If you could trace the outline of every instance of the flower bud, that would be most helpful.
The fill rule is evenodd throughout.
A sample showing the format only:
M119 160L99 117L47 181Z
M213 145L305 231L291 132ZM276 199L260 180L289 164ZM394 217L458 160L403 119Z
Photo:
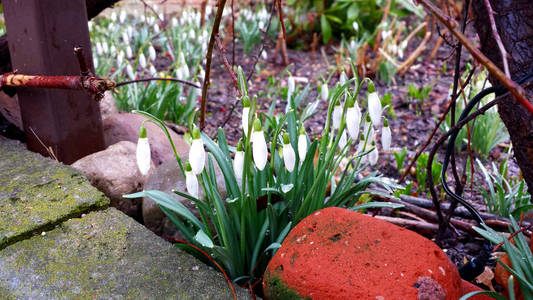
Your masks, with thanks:
M295 159L295 153L290 142L289 136L286 132L283 137L283 141L284 145L283 146L283 157L285 165L285 168L290 172L294 171Z
M148 53L149 53L150 60L155 61L156 57L156 52L153 46L151 44L148 49Z
M360 131L361 113L359 106L356 100L355 99L351 99L348 104L348 107L346 113L346 123L348 132L352 140L356 141L358 139L359 131Z
M259 119L255 119L254 124L254 130L252 134L252 150L253 158L255 165L259 170L263 170L266 164L268 157L268 152L266 143L263 132L261 123Z
M143 53L140 53L139 56L139 60L138 60L141 67L144 69L148 66L147 65L146 59Z
M205 163L205 154L204 145L202 140L200 136L200 132L198 128L194 126L192 134L192 143L189 152L189 161L191 165L192 171L195 175L199 174L203 171Z
M383 149L384 151L388 151L390 150L391 140L391 131L387 119L385 119L383 128L382 129L381 141L382 143Z
M307 145L308 147L307 139L304 126L302 124L302 128L301 126L300 131L298 139L298 152L300 163L302 163L305 159L307 151Z
M192 168L189 162L190 161L188 161L185 166L185 170L186 184L187 190L190 195L196 198L198 198L199 195L198 182L197 176L192 172Z
M243 107L241 124L242 122L242 127L245 137L248 133L249 127L249 118L250 106L250 102L247 96L244 96L242 99L242 105Z
M345 72L343 70L342 73L340 75L339 79L339 83L341 86L345 84L347 80L347 76Z
M242 181L243 170L244 164L244 153L242 147L242 143L240 140L237 145L237 150L234 157L233 163L233 167L236 180L239 185Z
M323 101L327 101L328 100L329 90L328 85L325 83L323 83L321 87L321 98Z
M333 127L334 129L338 129L340 126L342 115L342 108L339 100L337 100L334 106L332 115Z
M347 139L346 130L343 130L341 134L341 137L340 137L338 145L339 149L343 149L346 145L347 143Z
M373 139L371 146L374 149L368 154L369 158L368 156L369 163L373 166L374 165L376 165L379 155L379 153L377 149L375 141Z
M375 90L373 83L371 83L368 88L369 92L368 99L368 111L373 124L376 126L379 126L381 122L382 111L382 107L381 102L377 93Z
M295 81L294 77L290 76L288 79L288 87L287 96L289 98L291 98L293 93L294 93L295 89Z
M151 154L149 142L147 136L146 130L143 123L140 128L139 133L139 137L137 145L136 153L136 157L137 163L139 170L142 175L146 175L150 168L151 158Z
M128 64L126 67L126 72L128 76L131 80L134 80L135 78L135 74L131 65L132 64Z

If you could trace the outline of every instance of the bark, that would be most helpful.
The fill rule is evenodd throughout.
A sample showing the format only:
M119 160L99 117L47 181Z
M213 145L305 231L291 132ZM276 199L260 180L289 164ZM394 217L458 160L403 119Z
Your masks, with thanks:
M494 16L496 25L503 43L509 55L508 60L510 72L513 78L519 78L531 72L533 65L533 2L529 0L489 0L495 13ZM513 145L515 158L521 170L529 191L533 195L533 116L510 95L498 107L499 114L509 132ZM502 58L496 43L493 37L486 8L483 0L473 0L472 9L475 13L475 27L480 39L482 52L503 70ZM527 99L533 99L533 86L526 89ZM494 86L500 83L491 75L489 79Z
M11 72L12 70L9 51L8 46L8 42L7 35L2 35L4 36L0 36L0 74ZM87 15L89 20L96 16L103 10L108 7L113 6L117 2L121 0L86 0Z

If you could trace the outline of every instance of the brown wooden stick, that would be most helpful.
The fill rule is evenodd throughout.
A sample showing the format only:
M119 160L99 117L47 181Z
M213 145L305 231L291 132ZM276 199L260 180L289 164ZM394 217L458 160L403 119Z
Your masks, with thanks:
M391 217L385 216L381 216L377 215L379 216L374 216L374 218L389 222L390 223L400 226L410 227L418 230L425 231L435 232L438 231L438 225L431 223L418 221L416 220L411 220L400 218Z

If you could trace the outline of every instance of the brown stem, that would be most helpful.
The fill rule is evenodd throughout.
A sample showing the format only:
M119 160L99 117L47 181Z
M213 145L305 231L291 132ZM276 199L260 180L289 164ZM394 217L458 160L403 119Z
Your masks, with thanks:
M508 55L506 50L503 44L497 29L495 22L494 16L494 12L491 5L489 0L484 0L485 5L487 9L489 19L493 36L499 48L502 59L505 74L508 78L512 77L510 75L508 64L507 55Z
M225 49L220 41L219 37L217 35L215 39L216 40L216 44L220 51L221 51L224 65L227 71L230 75L232 79L232 81L239 97L241 97L241 94L238 85L238 81L236 76L232 70L230 65L228 61L225 56Z
M202 88L202 98L200 113L200 128L202 131L205 126L205 120L207 97L207 93L210 82L210 75L212 59L212 55L215 42L215 37L218 35L220 23L222 18L222 15L226 1L227 0L219 0L217 6L217 10L209 42L206 57L206 63L205 76Z

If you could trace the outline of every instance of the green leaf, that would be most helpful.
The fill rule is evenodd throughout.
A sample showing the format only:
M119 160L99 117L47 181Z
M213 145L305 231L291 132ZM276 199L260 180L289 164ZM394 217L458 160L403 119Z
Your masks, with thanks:
M200 229L195 236L194 239L199 242L202 246L209 248L213 248L214 246L213 241L208 237L204 231Z
M359 5L358 7L357 3L354 3L348 8L347 12L347 16L348 20L352 20L356 19L356 18L359 14Z
M323 39L323 43L326 44L328 43L331 38L332 34L332 32L331 27L327 18L325 15L322 15L321 18L321 28Z

